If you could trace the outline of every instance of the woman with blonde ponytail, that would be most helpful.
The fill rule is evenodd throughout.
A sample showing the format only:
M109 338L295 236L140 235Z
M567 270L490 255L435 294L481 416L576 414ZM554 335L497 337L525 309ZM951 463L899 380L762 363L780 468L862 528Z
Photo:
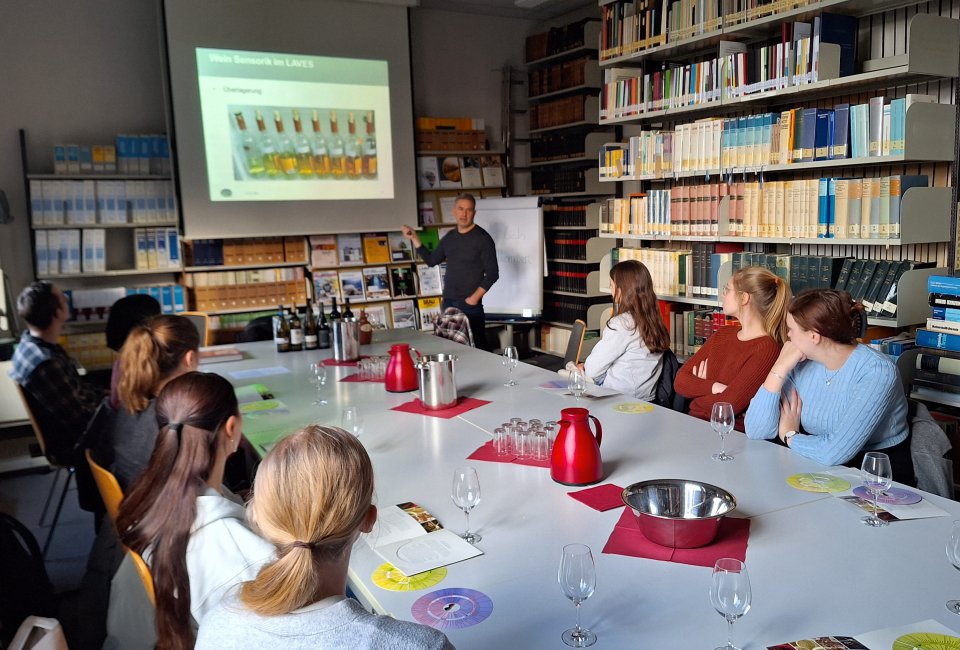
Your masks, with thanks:
M160 429L149 464L121 503L116 523L121 542L147 560L153 577L156 600L155 617L158 649L186 650L193 647L195 627L232 587L255 576L260 567L273 558L275 548L247 527L243 503L221 485L227 458L236 451L242 437L242 420L232 385L217 374L189 372L168 382L156 400L156 414Z
M695 417L709 421L714 402L728 402L732 404L736 417L736 430L744 431L743 418L751 400L775 361L786 338L786 309L791 297L789 286L783 279L768 270L757 267L746 267L735 272L721 292L723 313L739 320L739 326L722 327L710 337L697 353L682 366L675 380L675 391L691 400L688 413Z
M120 350L119 365L121 377L118 385L119 407L101 434L94 453L99 462L113 471L124 490L144 471L152 451L158 430L155 407L155 399L165 385L174 378L197 368L199 336L195 326L184 317L172 315L154 316L132 330Z
M259 648L312 649L337 648L366 649L440 649L453 648L441 632L418 624L370 614L356 601L345 596L347 572L352 548L360 534L372 531L378 511L372 503L374 482L372 465L364 448L355 437L339 428L311 425L279 441L262 462L254 484L254 496L249 513L250 520L276 548L276 560L262 567L256 578L241 585L238 594L225 598L201 623L196 649L229 648L238 650Z

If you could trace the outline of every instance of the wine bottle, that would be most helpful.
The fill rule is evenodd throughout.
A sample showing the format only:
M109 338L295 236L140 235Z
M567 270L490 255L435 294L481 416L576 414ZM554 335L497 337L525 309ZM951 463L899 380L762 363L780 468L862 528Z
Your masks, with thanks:
M304 348L304 334L300 318L299 318L295 304L290 313L289 325L290 337L290 351L302 351Z
M332 306L330 314L330 321L337 320L341 320L341 315L337 308L337 302L336 297L331 297L331 304Z
M292 178L296 176L297 172L297 161L293 141L285 133L282 119L280 115L279 111L274 111L275 126L277 131L279 153L280 157L281 169L286 178Z
M363 141L362 156L362 173L365 178L375 178L377 175L377 154L376 141L373 111L368 111L365 117L367 138Z
M293 120L295 132L294 141L294 147L296 155L297 165L297 169L300 176L305 178L313 176L314 172L312 158L311 145L303 133L299 110L293 110Z
M331 175L335 178L343 178L346 173L346 160L344 150L344 142L338 131L337 115L335 111L330 111L330 122L331 134L327 141L331 164Z
M318 348L318 335L317 326L312 305L309 297L307 301L304 322L304 348L307 350L314 350Z
M319 313L319 322L317 330L318 342L318 349L329 349L331 346L331 331L324 314L322 303L318 301Z
M276 143L273 138L267 131L262 113L258 109L256 112L256 120L260 136L260 146L263 156L263 161L265 170L268 176L275 177L281 172L281 166L280 157Z
M344 299L345 304L345 308L343 314L343 320L349 320L354 319L355 316L350 307L350 301L349 297Z
M318 111L313 109L312 116L313 139L312 144L313 170L318 177L326 177L330 175L331 171L331 163L326 140L322 134Z
M284 314L284 309L282 305L278 305L277 323L274 340L276 344L277 352L284 353L290 351L290 330Z
M244 163L249 174L254 177L259 177L264 175L265 171L263 160L263 155L259 145L247 129L244 116L242 112L239 111L234 113L240 137L241 144L244 155Z
M360 153L360 141L357 139L354 113L350 112L348 115L348 135L345 141L344 148L344 153L346 161L346 176L350 179L358 179L361 175L361 171L362 159Z

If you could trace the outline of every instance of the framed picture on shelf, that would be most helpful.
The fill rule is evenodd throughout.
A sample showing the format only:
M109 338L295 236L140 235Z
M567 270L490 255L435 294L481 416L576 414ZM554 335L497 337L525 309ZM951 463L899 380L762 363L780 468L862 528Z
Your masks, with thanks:
M408 328L413 329L417 329L417 324L415 304L413 300L396 301L391 303L391 315L393 328L398 329Z
M378 266L376 267L367 267L363 269L364 284L366 299L369 301L383 299L387 299L391 298L390 285L386 266Z
M363 272L360 270L341 270L339 273L340 279L341 295L343 300L349 299L355 302L365 301L364 281Z

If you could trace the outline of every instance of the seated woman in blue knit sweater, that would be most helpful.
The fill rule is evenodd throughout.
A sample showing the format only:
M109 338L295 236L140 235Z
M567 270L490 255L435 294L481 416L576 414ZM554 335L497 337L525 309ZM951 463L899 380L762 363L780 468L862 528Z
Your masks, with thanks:
M895 481L913 485L915 480L910 452L906 401L895 365L885 356L857 341L863 306L854 303L847 292L833 290L809 290L798 295L788 307L787 323L789 339L746 412L745 425L747 436L754 439L779 439L796 452L825 465L846 465L859 468L865 451L882 451L890 456Z

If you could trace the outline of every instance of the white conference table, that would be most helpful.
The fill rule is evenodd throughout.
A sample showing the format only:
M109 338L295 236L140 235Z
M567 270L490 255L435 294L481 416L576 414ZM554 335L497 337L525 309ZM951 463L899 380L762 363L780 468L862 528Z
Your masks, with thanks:
M374 585L370 575L383 562L361 539L353 551L348 583L365 604L379 612L412 621L411 604L430 591L456 587L479 590L491 598L494 610L488 619L473 627L445 632L458 648L564 648L559 635L575 622L574 606L560 592L556 574L563 545L577 541L592 547L597 568L597 591L582 607L582 623L599 635L598 648L713 648L726 642L726 624L709 602L710 568L601 553L622 509L598 512L566 495L577 489L552 482L547 468L464 460L491 435L492 428L511 417L559 419L560 408L577 405L573 397L554 394L536 387L558 375L521 363L513 373L520 386L503 387L507 372L497 356L409 330L380 332L362 354L386 354L391 342L408 340L423 353L450 352L459 355L456 371L459 394L492 402L449 420L388 410L418 395L386 393L381 383L333 381L358 371L356 367L333 367L324 395L329 405L311 405L316 393L309 381L309 363L330 356L330 350L277 354L271 342L239 345L248 359L202 367L222 374L238 385L263 382L289 407L289 413L272 416L270 432L247 434L257 444L312 421L338 425L342 406L358 405L364 426L361 436L375 467L377 502L383 507L411 500L428 509L450 530L462 531L464 516L449 497L454 467L470 463L478 471L483 499L470 516L471 528L482 534L482 556L449 566L445 580L424 591L390 592ZM954 518L960 518L960 503L923 494L952 516L899 522L877 530L861 525L858 511L832 496L795 490L784 481L788 475L825 469L783 447L732 433L726 442L735 460L721 464L710 459L720 444L708 423L659 407L643 414L621 414L612 405L634 400L619 396L581 401L603 424L604 479L621 486L652 478L692 478L724 487L738 498L735 516L752 518L746 559L753 590L753 609L734 625L734 642L741 647L755 649L812 636L849 635L931 619L960 631L960 619L944 609L946 599L960 597L960 579L945 557L944 548ZM292 372L241 381L232 378L230 372L281 365Z

